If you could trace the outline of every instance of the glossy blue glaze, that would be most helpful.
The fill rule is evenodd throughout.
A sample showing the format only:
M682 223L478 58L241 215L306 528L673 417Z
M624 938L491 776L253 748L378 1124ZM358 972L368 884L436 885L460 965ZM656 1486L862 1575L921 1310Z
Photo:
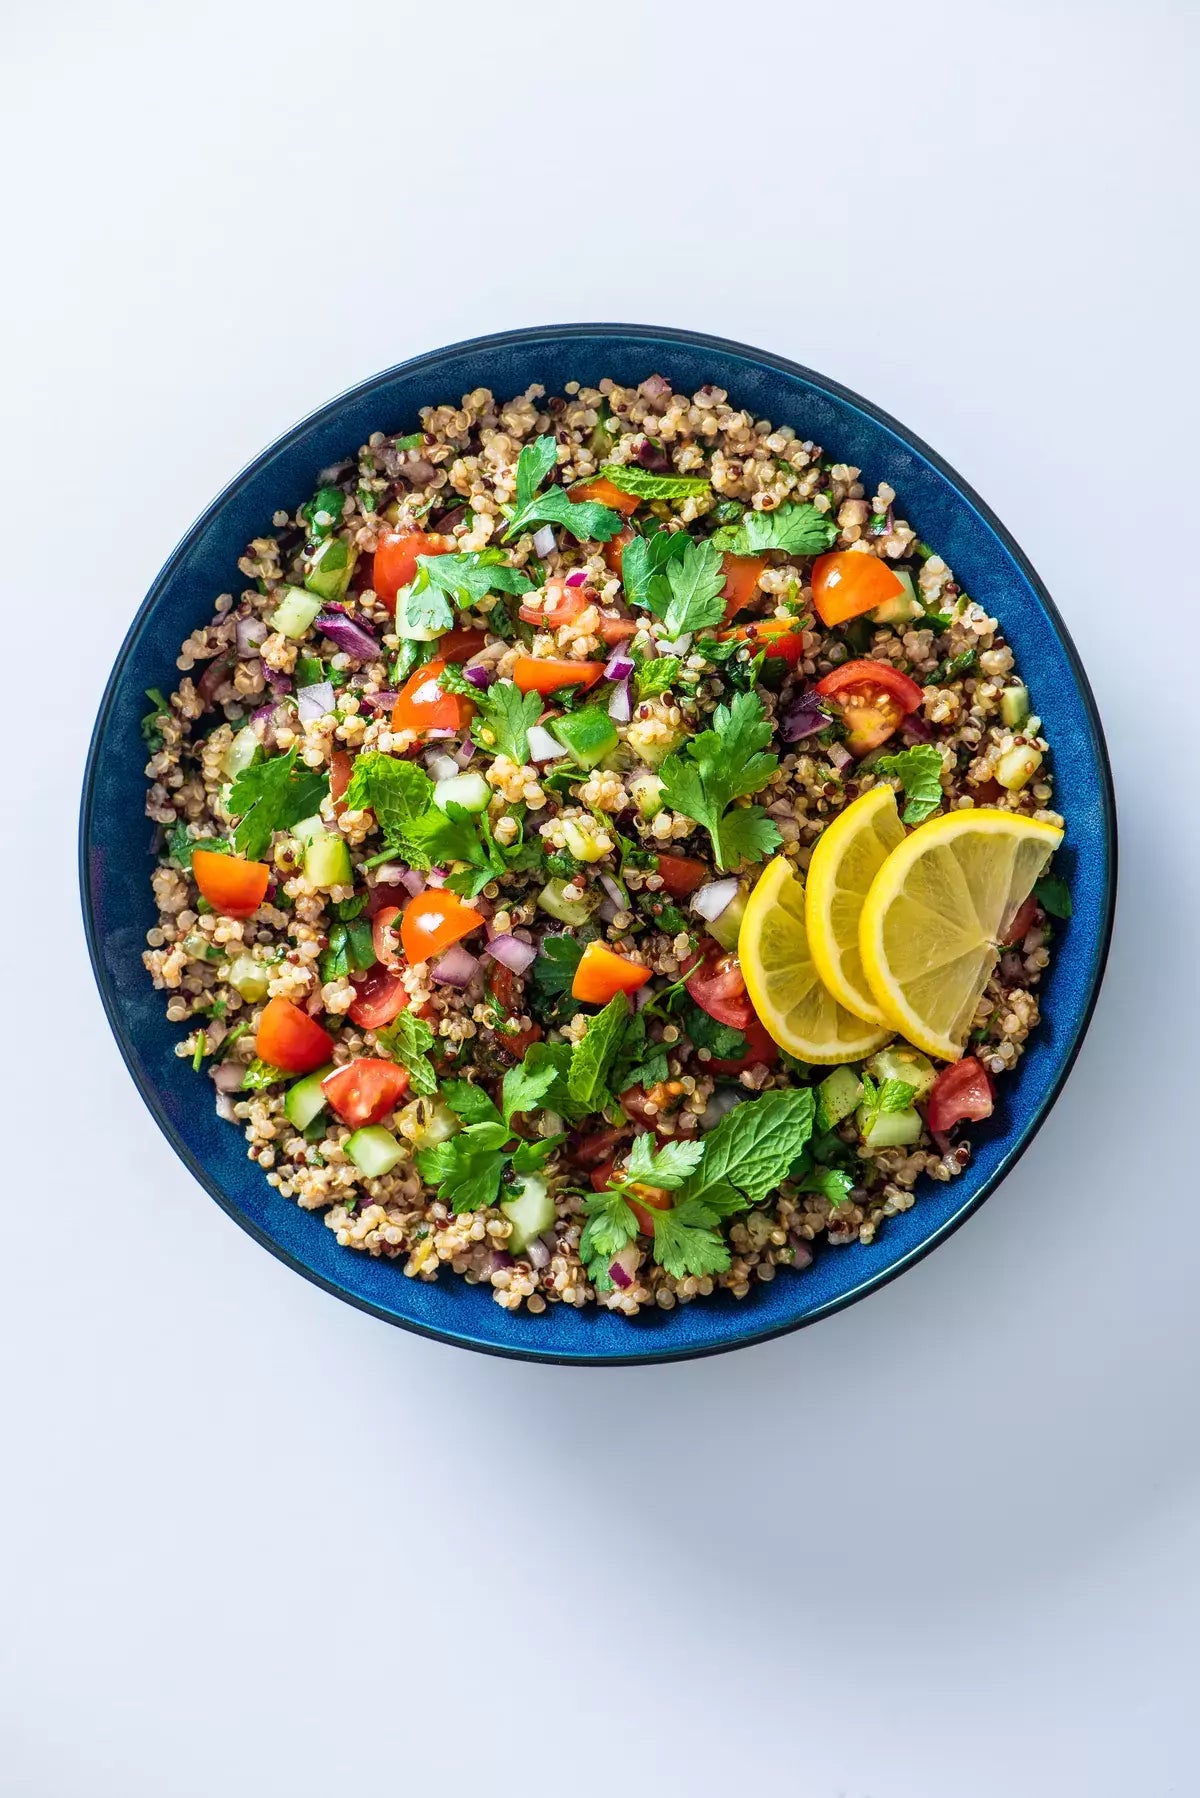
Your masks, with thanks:
M939 1242L981 1203L1031 1140L1062 1085L1089 1021L1108 948L1116 883L1115 819L1107 757L1094 701L1064 625L1028 561L995 517L938 456L870 404L809 370L731 342L649 327L569 325L502 334L438 350L375 376L296 426L237 477L190 530L153 585L123 645L100 708L88 763L81 816L81 885L90 949L104 1004L125 1060L153 1114L185 1163L231 1216L273 1252L328 1290L404 1327L491 1352L548 1360L618 1362L666 1359L719 1351L784 1332L838 1309L892 1277ZM720 1298L626 1321L598 1311L553 1307L541 1316L504 1313L483 1290L448 1275L432 1286L406 1279L396 1266L342 1249L320 1219L279 1196L245 1155L242 1136L215 1116L210 1085L173 1054L178 1036L140 964L146 930L154 923L139 720L148 686L173 687L178 644L210 614L215 595L239 586L235 560L247 540L269 529L272 512L310 497L319 469L353 453L373 429L410 430L420 405L451 400L480 385L506 397L537 381L555 393L569 380L636 382L654 370L689 392L707 381L727 389L733 402L818 441L829 454L862 467L868 493L884 478L896 489L903 514L948 560L965 589L1002 620L1051 741L1068 836L1059 861L1071 884L1076 915L1058 937L1039 1027L1014 1079L1003 1082L998 1114L975 1131L976 1153L964 1177L945 1186L922 1181L917 1206L887 1224L874 1244L824 1252L803 1274L783 1273L744 1302Z

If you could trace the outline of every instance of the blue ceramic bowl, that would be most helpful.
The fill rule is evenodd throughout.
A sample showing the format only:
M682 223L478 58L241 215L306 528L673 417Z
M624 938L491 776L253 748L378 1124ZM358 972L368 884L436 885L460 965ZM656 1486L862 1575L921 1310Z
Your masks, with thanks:
M152 1114L184 1162L230 1216L278 1257L325 1289L392 1323L460 1345L514 1357L584 1363L667 1360L720 1351L772 1337L836 1311L889 1280L941 1242L978 1207L1016 1161L1045 1118L1076 1056L1095 1002L1109 944L1116 880L1115 818L1109 766L1094 700L1065 626L1032 566L995 516L950 467L894 420L838 384L786 360L720 339L641 326L565 325L502 333L431 352L371 378L294 427L239 474L196 522L165 565L133 621L104 694L87 763L81 817L81 886L89 947L102 998L123 1056ZM146 687L173 687L177 646L210 614L214 596L238 585L237 554L281 506L292 510L312 493L318 470L355 451L373 429L410 430L420 405L451 400L480 385L506 397L536 382L560 392L567 380L636 382L655 370L686 391L714 382L757 416L791 426L864 471L868 492L883 478L896 489L905 518L948 559L966 590L1001 618L1053 745L1057 791L1068 825L1060 860L1074 893L1074 917L1058 935L1038 1029L993 1118L975 1131L976 1150L966 1174L946 1186L922 1181L917 1206L887 1223L874 1244L826 1251L802 1274L784 1273L741 1303L722 1296L628 1321L601 1311L553 1307L541 1316L505 1313L483 1289L448 1275L432 1286L407 1279L397 1266L340 1248L320 1217L279 1196L245 1155L243 1139L214 1114L210 1085L173 1053L178 1036L140 963L146 931L156 922L150 887L150 829L144 817L144 753L138 729Z

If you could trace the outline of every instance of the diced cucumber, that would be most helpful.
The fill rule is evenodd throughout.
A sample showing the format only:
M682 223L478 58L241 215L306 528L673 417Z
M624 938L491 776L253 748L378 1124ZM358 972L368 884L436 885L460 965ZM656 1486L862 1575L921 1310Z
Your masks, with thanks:
M423 1150L435 1147L460 1132L462 1125L455 1113L439 1098L419 1097L405 1106L401 1116L414 1149Z
M589 771L617 747L619 740L616 728L606 709L600 705L592 705L573 713L568 713L555 720L554 733L578 766Z
M601 841L602 828L594 819L581 817L560 820L567 850L578 860L588 864L598 862L611 851L611 838L607 844Z
M249 953L240 953L231 963L228 976L229 982L247 1003L256 1004L267 997L269 981L269 971L265 964L257 960Z
M1004 723L1011 729L1016 730L1030 717L1030 697L1027 687L1022 683L1004 689L1001 695L1001 712Z
M223 959L224 951L202 932L193 930L185 937L182 946L186 954L193 960L214 961Z
M996 766L995 777L999 784L1013 792L1021 790L1033 776L1042 763L1042 753L1029 744L1018 744L1000 756Z
M837 1066L818 1086L818 1103L817 1122L819 1131L826 1132L832 1129L855 1109L863 1094L862 1082L849 1066Z
M927 1057L909 1046L897 1044L878 1051L867 1064L869 1072L881 1084L890 1079L898 1080L915 1087L914 1104L926 1095L937 1079L937 1071Z
M313 554L304 580L305 588L325 602L341 600L347 590L357 554L342 538L330 537Z
M329 827L318 813L300 821L290 827L290 834L302 843L309 843L320 837L330 834Z
M588 922L594 908L594 902L589 895L578 901L563 898L563 889L566 883L556 878L549 881L538 896L537 904L556 919L569 926L581 927Z
M369 1178L378 1178L389 1172L405 1154L404 1145L390 1132L379 1125L369 1125L355 1131L345 1143L345 1152L357 1168Z
M435 626L422 622L422 617L428 615L427 608L423 614L420 597L414 594L414 582L407 587L400 589L396 597L395 618L396 634L406 642L431 642L442 634L446 624Z
M296 1129L303 1131L315 1120L324 1108L327 1102L321 1083L333 1070L332 1063L298 1081L289 1087L284 1097L284 1110L286 1116Z
M736 952L742 919L746 908L748 892L740 886L734 897L718 918L707 924L708 933L725 949L731 953Z
M538 1175L528 1174L522 1178L520 1191L515 1197L501 1202L499 1209L512 1223L513 1229L507 1245L511 1253L520 1254L536 1238L552 1227L555 1221L556 1211L545 1180Z
M639 814L644 820L652 820L663 808L663 799L664 783L658 775L651 773L644 773L634 777L629 784L630 795Z
M230 781L251 765L260 747L259 739L252 725L248 723L237 732L221 759L221 772Z
M475 772L462 772L436 782L433 795L434 803L444 811L451 802L475 814L484 812L490 803L491 790L482 774Z
M627 728L626 739L630 749L652 769L657 769L668 756L680 748L689 734L683 725L671 726L662 715L661 701L650 700L637 707L632 721Z
M345 840L339 835L327 835L310 840L304 855L304 875L316 887L328 889L352 884L353 877L349 850Z
M269 621L273 629L294 640L300 640L306 635L322 606L322 598L301 588L290 586L284 589L282 600Z
M906 570L892 569L902 585L902 590L874 609L871 615L873 622L883 625L895 625L907 623L920 618L925 614L917 597L911 575Z
M922 1130L922 1121L916 1110L911 1108L893 1112L876 1112L872 1121L866 1107L860 1107L857 1117L863 1144L873 1148L908 1146L918 1141Z

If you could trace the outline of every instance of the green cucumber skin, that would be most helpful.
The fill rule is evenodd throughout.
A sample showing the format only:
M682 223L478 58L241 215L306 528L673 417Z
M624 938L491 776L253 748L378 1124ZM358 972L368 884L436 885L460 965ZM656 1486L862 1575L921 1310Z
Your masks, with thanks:
M380 1178L392 1169L404 1154L404 1147L389 1131L378 1125L368 1125L354 1132L345 1144L345 1152L357 1168L368 1178Z
M303 1078L288 1088L284 1100L284 1111L290 1122L301 1132L311 1124L325 1107L327 1102L321 1083L334 1070L331 1063Z

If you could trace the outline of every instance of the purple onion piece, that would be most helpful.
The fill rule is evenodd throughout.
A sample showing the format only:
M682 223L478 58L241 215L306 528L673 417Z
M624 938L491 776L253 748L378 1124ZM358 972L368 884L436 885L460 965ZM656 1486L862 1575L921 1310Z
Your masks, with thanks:
M431 978L437 983L465 989L478 969L478 958L460 944L455 944L430 965Z
M238 656L243 659L254 657L270 632L265 620L252 616L238 618L235 631L237 652Z
M336 704L334 688L328 680L298 689L296 694L298 713L301 722L313 721L332 713Z
M821 699L815 690L809 690L796 701L783 716L780 729L783 741L795 742L824 730L830 722L830 714L824 707Z
M381 689L374 693L359 693L360 710L370 713L391 713L399 693L392 689Z
M264 664L264 673L271 689L277 698L285 697L291 694L293 690L293 682L291 677L285 673L276 670Z
M829 760L837 771L842 771L853 763L855 757L840 743L832 743L827 751Z
M913 712L904 718L901 729L904 735L913 741L920 743L928 743L933 741L933 731L931 726L921 713Z
M585 585L588 578L587 571L583 569L576 569L566 577L565 585L572 588Z
M489 926L489 941L484 953L517 974L524 974L536 958L537 950L533 945L525 942L510 933L491 934Z
M261 725L265 728L273 722L276 706L275 701L272 700L256 708L251 715L250 722L256 726Z
M460 769L466 769L475 754L475 744L469 735L462 746L455 754L456 763Z
M475 663L463 668L464 676L472 685L481 690L489 688L496 678L496 670L487 664Z
M618 911L623 911L626 907L626 899L619 886L610 874L602 873L599 877L599 882L609 900Z
M629 678L625 678L615 684L608 708L609 717L616 723L630 723L632 715L632 702Z
M627 680L634 673L635 665L632 659L624 649L617 649L610 657L605 669L605 678L618 682Z
M551 1251L548 1245L538 1237L528 1243L524 1252L524 1257L535 1270L541 1270L548 1266L551 1259Z
M379 659L382 652L376 638L340 605L332 602L314 619L314 627L336 645L339 649L361 663Z
M669 473L672 466L669 457L661 445L648 438L644 438L635 451L636 460L642 468L655 473Z
M246 1070L240 1063L225 1060L218 1064L213 1070L211 1078L218 1092L231 1093L239 1089Z

